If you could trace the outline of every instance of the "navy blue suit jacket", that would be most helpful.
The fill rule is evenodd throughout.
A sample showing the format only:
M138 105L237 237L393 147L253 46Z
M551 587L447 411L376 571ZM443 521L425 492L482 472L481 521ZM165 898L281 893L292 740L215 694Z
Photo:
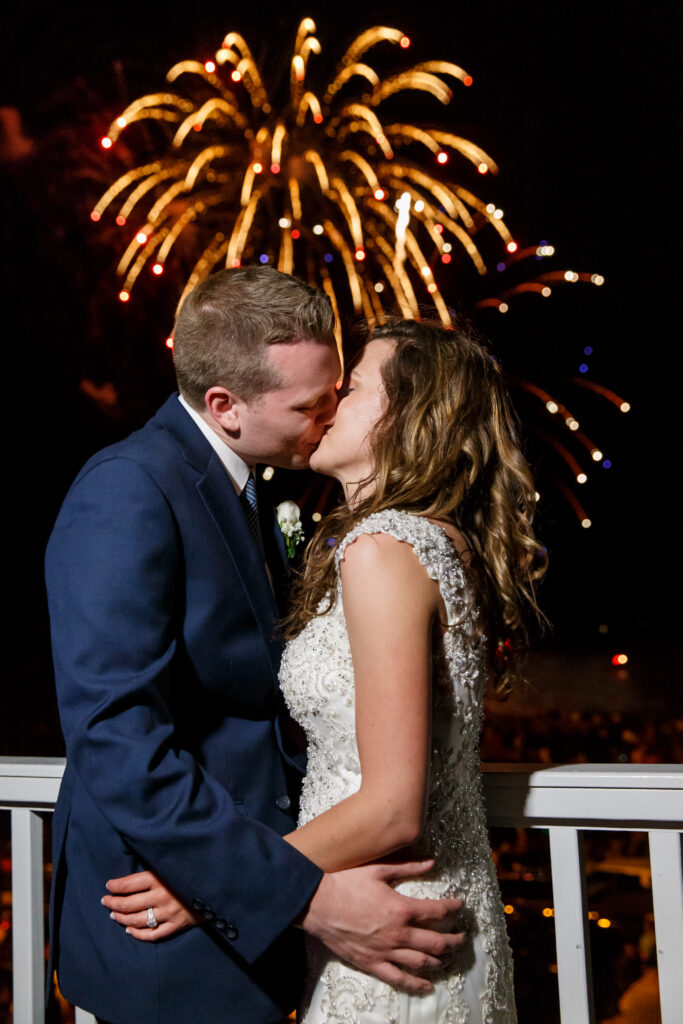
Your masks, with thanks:
M57 691L67 750L67 767L54 817L52 954L64 996L114 1024L230 1024L263 1024L281 1019L298 997L303 958L299 932L288 927L315 891L322 872L280 837L293 828L299 779L282 747L278 723L285 712L276 679L282 647L275 630L278 611L274 594L233 486L219 458L174 395L140 431L94 456L84 467L67 495L48 545L46 568ZM176 892L203 914L206 924L156 944L130 938L100 903L106 880L150 867ZM284 547L271 510L261 501L261 525L276 592L285 574Z

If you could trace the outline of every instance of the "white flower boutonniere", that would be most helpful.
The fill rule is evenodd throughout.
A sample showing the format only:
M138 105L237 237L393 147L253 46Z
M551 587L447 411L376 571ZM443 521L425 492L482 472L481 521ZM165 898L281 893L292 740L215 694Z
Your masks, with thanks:
M303 530L300 518L300 510L297 504L290 500L280 503L277 507L276 512L278 523L286 541L288 558L290 559L294 556L296 547L304 538Z

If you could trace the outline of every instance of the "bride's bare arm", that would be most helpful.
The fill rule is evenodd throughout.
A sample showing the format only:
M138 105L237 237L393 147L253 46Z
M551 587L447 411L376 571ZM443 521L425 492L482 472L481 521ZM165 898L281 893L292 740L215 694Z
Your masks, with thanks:
M362 778L360 790L284 838L328 873L376 860L417 840L423 825L427 789L430 726L431 636L440 601L437 584L429 578L409 545L384 534L362 535L346 549L341 569L343 604L354 668L356 703L356 731Z

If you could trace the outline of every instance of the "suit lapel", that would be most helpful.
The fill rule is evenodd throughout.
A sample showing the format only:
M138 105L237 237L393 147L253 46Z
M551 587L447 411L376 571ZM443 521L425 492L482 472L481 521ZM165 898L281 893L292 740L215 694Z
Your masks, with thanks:
M196 484L197 490L219 532L241 582L247 599L262 634L276 680L279 667L281 644L276 635L276 623L279 612L263 561L253 538L234 487L223 465L214 450L173 395L158 412L157 418L176 440L186 460L201 475ZM274 544L271 527L271 545Z
M197 488L222 537L242 584L267 646L276 677L279 665L280 648L275 636L276 623L278 611L262 558L253 538L233 485L216 453L212 451L209 467L197 484Z

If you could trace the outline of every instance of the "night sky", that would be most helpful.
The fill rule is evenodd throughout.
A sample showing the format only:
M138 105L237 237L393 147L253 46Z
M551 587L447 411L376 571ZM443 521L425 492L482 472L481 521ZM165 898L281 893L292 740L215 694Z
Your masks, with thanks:
M313 16L323 48L322 67L330 69L354 36L374 23L399 27L412 38L411 59L446 59L461 65L475 78L473 88L456 90L449 108L430 107L438 125L479 142L501 166L498 178L471 186L504 208L507 223L521 245L548 239L558 250L552 266L604 274L604 288L578 285L555 290L550 300L522 296L505 317L488 311L477 320L508 369L560 393L613 464L609 471L596 466L579 495L594 526L584 531L560 494L543 484L539 529L552 563L541 597L555 628L540 643L555 652L628 652L645 688L669 693L674 708L679 620L675 563L679 545L672 481L678 478L678 382L673 362L681 331L672 327L672 293L679 291L673 244L681 155L675 142L681 100L673 44L681 37L674 3L453 3L443 18L436 3L252 4L219 3L110 5L27 3L4 15L0 107L17 108L22 118L26 154L18 160L6 133L0 137L0 202L5 364L6 576L11 613L4 658L8 717L0 735L3 753L56 753L41 559L51 524L70 481L89 454L144 422L174 386L169 356L163 345L180 288L171 280L121 309L114 269L120 253L88 219L92 203L116 176L116 166L97 144L112 117L136 96L162 88L166 70L180 58L211 58L228 29L243 33L261 67L274 72L290 52L299 18ZM585 360L592 380L615 390L633 405L628 416L565 382ZM107 389L96 403L82 388L84 379L97 388L111 381L120 400L106 407ZM529 439L543 481L554 462ZM30 736L25 725L38 705L44 712ZM457 306L467 302L442 284L445 297Z

